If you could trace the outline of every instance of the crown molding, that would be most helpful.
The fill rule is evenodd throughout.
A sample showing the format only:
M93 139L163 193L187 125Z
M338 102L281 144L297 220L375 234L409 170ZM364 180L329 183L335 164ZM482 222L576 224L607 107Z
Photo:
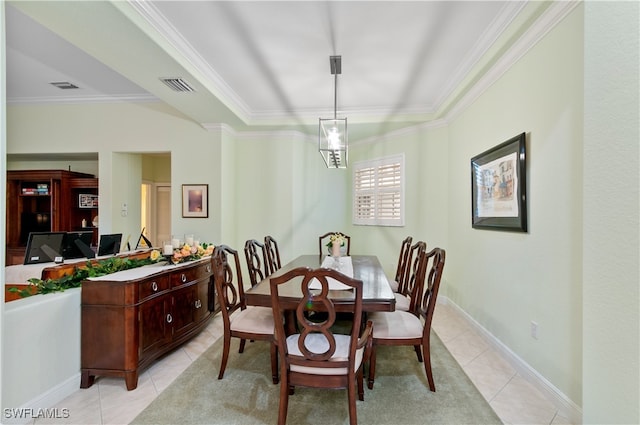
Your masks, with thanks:
M243 122L248 123L251 119L251 112L249 107L243 100L198 53L193 47L165 18L151 2L140 0L128 0L128 2L152 28L154 28L190 65L202 75L198 82L210 90L218 99L238 116Z
M567 1L554 1L514 44L508 49L484 75L451 107L444 118L448 121L451 121L471 105L490 87L498 80L546 35L550 31L558 24L583 1L579 0L569 0Z

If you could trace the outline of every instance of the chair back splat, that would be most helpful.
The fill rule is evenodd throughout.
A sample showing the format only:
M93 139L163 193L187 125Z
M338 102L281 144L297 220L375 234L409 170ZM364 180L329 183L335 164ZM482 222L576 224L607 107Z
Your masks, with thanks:
M218 380L223 378L229 354L231 337L240 338L239 354L244 351L246 340L258 340L270 342L272 378L274 384L278 382L277 352L274 340L274 325L272 312L270 307L246 306L239 256L237 251L225 245L218 245L211 256L214 283L216 292L220 305L224 332L223 336L224 340L222 357ZM233 265L229 264L228 257L233 258Z
M341 234L347 242L345 242L346 248L346 255L349 256L350 254L350 243L351 237L341 232L327 232L319 237L319 252L320 258L328 254L326 245L328 242L330 237L335 234Z
M390 282L395 293L399 291L399 290L405 274L410 251L411 250L412 238L411 236L408 236L402 241L401 246L396 273L393 282Z
M359 400L364 400L363 373L363 364L367 361L371 347L371 321L362 330L362 281L351 278L334 270L324 268L314 269L299 267L281 275L270 278L272 306L275 324L275 331L280 360L280 399L278 421L281 425L286 423L289 398L296 386L319 388L347 388L350 424L355 425L357 421L356 410L356 385ZM339 333L334 326L336 322L336 309L329 295L329 283L333 279L352 288L355 300L348 308L353 318L348 334ZM279 287L286 284L295 285L301 288L302 296L295 311L295 321L300 332L286 335L285 324L286 311L281 308L279 298Z
M279 250L278 245L276 241L272 236L269 235L264 237L265 257L265 263L267 275L270 275L275 272L281 268L281 262Z
M417 303L420 291L422 291L422 287L419 287L418 275L420 260L420 255L426 251L426 243L422 241L418 241L410 247L406 259L405 270L403 271L402 278L399 283L398 291L394 294L396 301L396 310L407 311L414 311Z
M251 284L252 287L257 285L261 281L270 274L268 270L265 247L263 244L254 239L250 239L245 242L244 250L247 267Z

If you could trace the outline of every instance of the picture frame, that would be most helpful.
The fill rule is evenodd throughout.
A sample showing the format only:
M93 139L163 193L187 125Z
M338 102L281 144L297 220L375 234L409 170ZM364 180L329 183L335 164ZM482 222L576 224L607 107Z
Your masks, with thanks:
M527 232L526 155L526 135L524 132L482 153L471 158L472 216L472 227L478 229L499 230L521 232Z
M208 218L208 184L182 184L182 217L191 218Z
M99 203L98 200L98 195L94 194L78 194L78 207L85 209L93 209L98 208Z

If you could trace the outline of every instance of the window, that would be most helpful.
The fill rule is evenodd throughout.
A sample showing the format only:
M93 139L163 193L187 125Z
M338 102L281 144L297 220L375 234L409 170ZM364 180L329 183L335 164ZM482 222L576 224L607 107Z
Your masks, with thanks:
M353 167L353 223L363 225L404 226L404 154L374 160L355 163Z

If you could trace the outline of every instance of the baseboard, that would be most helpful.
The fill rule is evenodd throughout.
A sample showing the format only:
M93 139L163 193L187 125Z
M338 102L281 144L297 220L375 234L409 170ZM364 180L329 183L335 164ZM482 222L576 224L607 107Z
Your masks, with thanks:
M26 424L33 423L35 418L41 419L40 414L45 421L47 417L53 420L57 417L61 418L68 413L63 410L68 407L59 405L61 401L75 392L79 390L80 380L80 371L73 376L33 399L16 409L11 418L6 418L7 412L3 412L3 424ZM61 407L53 409L51 406L59 406Z
M578 406L550 382L492 334L488 331L458 305L446 297L438 296L438 303L446 304L450 306L478 332L483 339L484 339L504 357L517 372L520 376L526 380L544 394L547 399L555 405L558 410L559 414L567 418L573 423L582 423L582 412L580 407Z

